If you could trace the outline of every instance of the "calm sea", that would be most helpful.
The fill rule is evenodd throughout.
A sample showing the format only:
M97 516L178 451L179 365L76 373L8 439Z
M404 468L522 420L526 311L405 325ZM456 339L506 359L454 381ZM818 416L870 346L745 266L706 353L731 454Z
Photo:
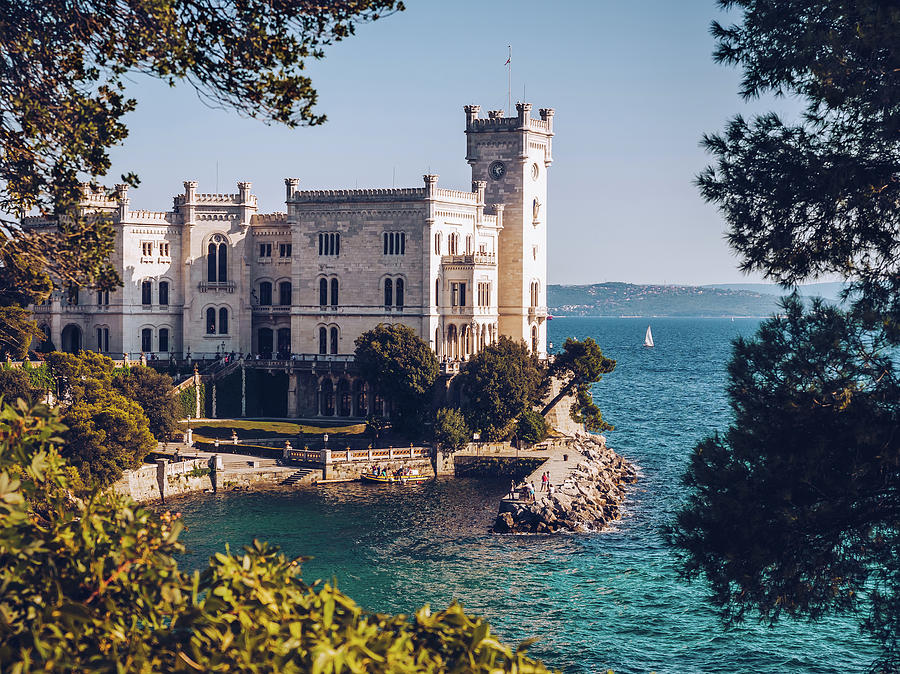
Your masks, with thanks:
M816 623L784 622L773 628L753 623L726 632L705 600L705 586L681 581L659 531L683 498L680 478L694 442L728 423L730 412L723 392L731 339L754 333L759 321L752 319L652 319L655 349L641 347L648 319L557 318L550 323L550 339L558 349L567 336L595 338L606 355L619 361L616 370L596 386L594 396L608 420L617 428L607 436L612 446L639 466L641 478L631 491L626 516L614 530L595 535L541 536L499 536L487 534L506 484L469 480L444 480L416 487L334 485L308 491L207 496L179 502L187 524L185 565L198 566L229 542L234 549L257 538L279 544L287 554L313 556L303 567L306 580L337 577L339 586L369 610L409 613L427 602L437 609L458 598L469 611L487 616L506 641L541 636L530 652L566 672L715 672L863 672L876 655L872 642L861 636L852 620L832 619Z

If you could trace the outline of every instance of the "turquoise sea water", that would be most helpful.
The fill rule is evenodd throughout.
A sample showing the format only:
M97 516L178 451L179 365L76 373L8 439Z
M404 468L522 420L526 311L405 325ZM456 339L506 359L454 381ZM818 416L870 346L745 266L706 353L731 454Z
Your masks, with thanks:
M860 634L852 620L835 618L817 623L785 622L771 628L753 623L725 632L705 598L703 584L682 582L659 531L682 499L681 475L692 447L702 436L727 425L730 414L723 391L731 338L755 332L757 319L652 319L655 349L641 347L647 319L558 318L550 323L550 338L558 348L567 336L593 337L619 365L594 390L595 399L616 430L608 434L609 444L640 467L640 480L630 491L626 515L614 530L594 535L536 536L498 536L487 533L506 484L469 480L443 480L412 488L347 484L295 492L208 495L178 502L186 521L187 566L198 566L227 542L235 548L257 537L280 545L289 554L315 557L304 565L305 579L337 577L339 586L367 609L408 613L426 602L440 609L456 597L471 611L487 616L506 641L541 636L530 652L566 672L728 672L863 672L875 656L874 645Z

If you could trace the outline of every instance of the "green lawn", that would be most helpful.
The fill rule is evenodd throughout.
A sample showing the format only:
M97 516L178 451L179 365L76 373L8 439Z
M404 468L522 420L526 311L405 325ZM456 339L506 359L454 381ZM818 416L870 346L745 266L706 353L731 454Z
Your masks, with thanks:
M280 420L218 419L194 423L190 424L196 437L230 439L233 429L241 439L258 438L293 438L300 437L316 439L326 433L335 438L360 435L365 433L365 423L343 423L331 421L320 423L304 423ZM181 426L187 425L183 421Z

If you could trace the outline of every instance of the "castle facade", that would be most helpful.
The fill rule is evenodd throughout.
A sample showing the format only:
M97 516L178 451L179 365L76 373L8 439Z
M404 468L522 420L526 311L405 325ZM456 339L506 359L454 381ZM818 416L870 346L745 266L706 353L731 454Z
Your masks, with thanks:
M443 360L464 360L502 335L524 340L532 351L546 357L546 314L547 178L552 159L553 109L540 109L540 119L531 118L531 104L518 103L515 118L493 110L483 119L479 106L465 106L468 162L472 172L471 192L439 188L437 175L426 175L420 188L301 190L298 178L285 178L285 212L261 214L249 182L238 183L236 195L199 193L196 181L187 181L169 211L130 210L127 186L118 185L113 197L85 186L82 207L86 213L106 213L116 228L114 261L125 286L109 293L75 288L55 292L48 302L32 307L39 325L56 348L67 351L94 350L116 357L207 358L226 353L258 354L264 358L287 358L301 354L352 355L356 337L380 323L409 325ZM36 228L53 227L50 220L29 216L22 226Z

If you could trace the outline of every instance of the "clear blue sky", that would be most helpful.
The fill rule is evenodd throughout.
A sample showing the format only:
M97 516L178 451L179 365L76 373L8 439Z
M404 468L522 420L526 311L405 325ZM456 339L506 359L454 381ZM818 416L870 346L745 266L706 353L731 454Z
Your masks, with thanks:
M769 110L796 111L796 102L782 100L745 103L737 96L739 72L712 63L713 40L707 31L712 18L726 19L711 0L575 1L556 2L407 0L407 11L359 27L356 36L330 49L325 60L311 65L310 71L320 95L318 109L329 116L324 126L291 130L206 107L188 85L173 89L136 75L132 89L139 108L127 118L132 134L114 153L109 184L122 172L137 171L143 184L131 194L133 208L168 209L183 180L198 179L200 192L215 191L217 162L219 191L234 192L237 180L251 180L263 212L283 210L284 176L300 177L302 188L419 186L424 172L439 173L442 187L470 189L470 172L465 160L463 104L478 103L484 110L505 107L507 97L506 46L512 45L512 101L525 98L538 107L555 107L554 163L550 174L549 219L549 283L631 282L700 284L759 280L742 276L723 238L724 224L715 209L703 203L691 181L708 161L698 142L703 132L721 129L729 116Z

